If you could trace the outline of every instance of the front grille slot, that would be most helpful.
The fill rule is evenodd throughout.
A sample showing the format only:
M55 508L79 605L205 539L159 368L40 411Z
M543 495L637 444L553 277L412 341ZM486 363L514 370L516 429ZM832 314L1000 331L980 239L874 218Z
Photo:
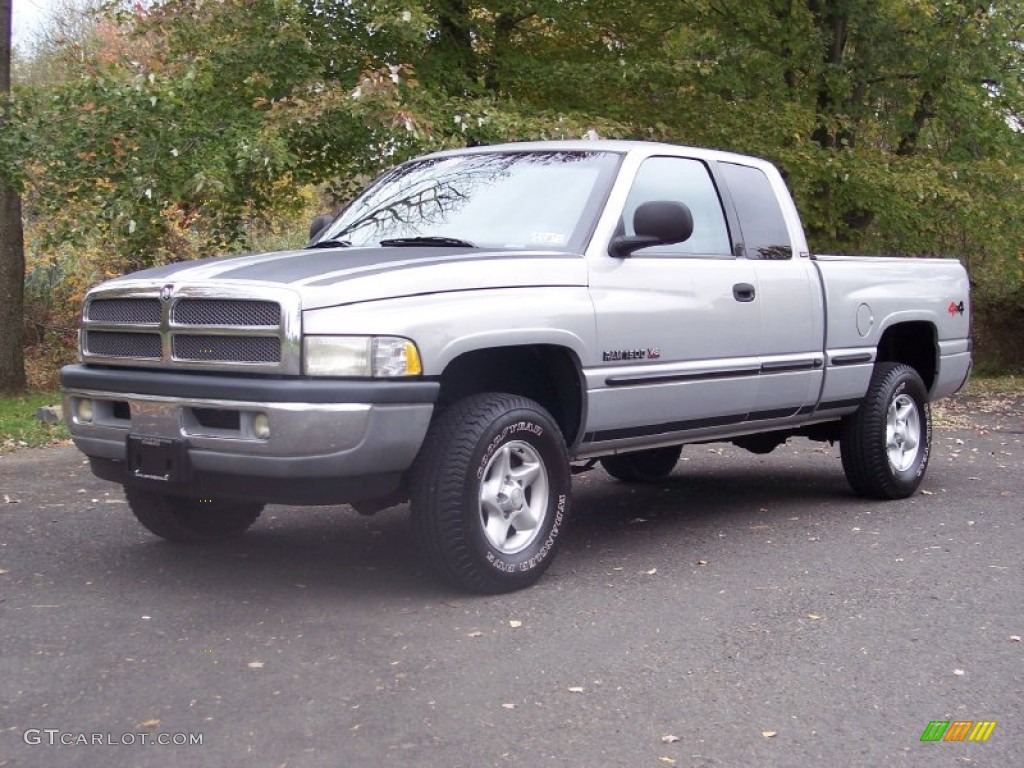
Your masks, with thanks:
M281 309L278 303L269 301L216 299L195 299L185 298L179 300L172 309L171 318L173 323L179 325L204 326L276 327L281 324Z
M161 337L156 333L139 333L100 331L90 330L84 334L84 350L87 354L107 357L161 360L162 355Z
M281 352L280 338L271 337L217 336L178 334L173 337L172 351L173 357L178 360L210 362L274 364L280 362Z
M95 322L126 324L159 324L161 319L161 305L159 299L153 298L118 298L114 299L94 299L87 304L86 311L86 319Z

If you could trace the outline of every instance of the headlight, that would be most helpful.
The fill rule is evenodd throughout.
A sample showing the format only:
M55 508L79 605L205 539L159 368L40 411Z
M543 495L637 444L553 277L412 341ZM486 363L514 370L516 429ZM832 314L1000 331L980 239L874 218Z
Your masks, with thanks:
M308 375L316 376L395 377L414 376L422 373L422 366L416 345L410 340L398 337L332 336L308 336L303 339L304 372Z

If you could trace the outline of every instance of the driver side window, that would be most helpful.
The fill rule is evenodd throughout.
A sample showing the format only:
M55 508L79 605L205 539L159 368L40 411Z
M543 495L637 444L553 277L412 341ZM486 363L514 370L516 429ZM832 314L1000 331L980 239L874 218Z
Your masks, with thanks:
M693 235L685 242L645 248L635 251L634 257L704 255L731 256L732 252L728 230L719 197L706 166L698 160L669 157L652 157L645 161L638 171L624 208L620 224L621 232L627 235L634 235L633 218L638 205L652 201L670 201L684 203L691 211L694 224Z

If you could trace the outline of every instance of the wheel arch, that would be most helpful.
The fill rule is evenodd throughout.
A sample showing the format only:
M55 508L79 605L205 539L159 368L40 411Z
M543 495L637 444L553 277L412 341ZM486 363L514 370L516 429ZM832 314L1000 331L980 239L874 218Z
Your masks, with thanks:
M932 322L925 320L915 320L896 323L885 329L878 342L876 361L881 362L903 363L915 369L923 381L927 390L931 391L935 383L938 371L939 348L937 328Z
M572 349L560 345L539 343L489 347L462 352L446 365L440 377L441 388L438 403L438 411L468 396L485 392L501 392L519 395L535 400L549 412L560 428L570 451L582 439L586 405L586 388L579 357Z

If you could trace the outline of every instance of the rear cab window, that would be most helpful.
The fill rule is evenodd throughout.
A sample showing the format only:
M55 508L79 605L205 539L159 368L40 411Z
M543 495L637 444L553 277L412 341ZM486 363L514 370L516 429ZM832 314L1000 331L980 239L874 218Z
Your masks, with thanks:
M747 258L765 260L787 260L793 258L793 250L785 218L776 195L766 174L758 168L722 161L718 167L726 183L739 219L739 225Z

